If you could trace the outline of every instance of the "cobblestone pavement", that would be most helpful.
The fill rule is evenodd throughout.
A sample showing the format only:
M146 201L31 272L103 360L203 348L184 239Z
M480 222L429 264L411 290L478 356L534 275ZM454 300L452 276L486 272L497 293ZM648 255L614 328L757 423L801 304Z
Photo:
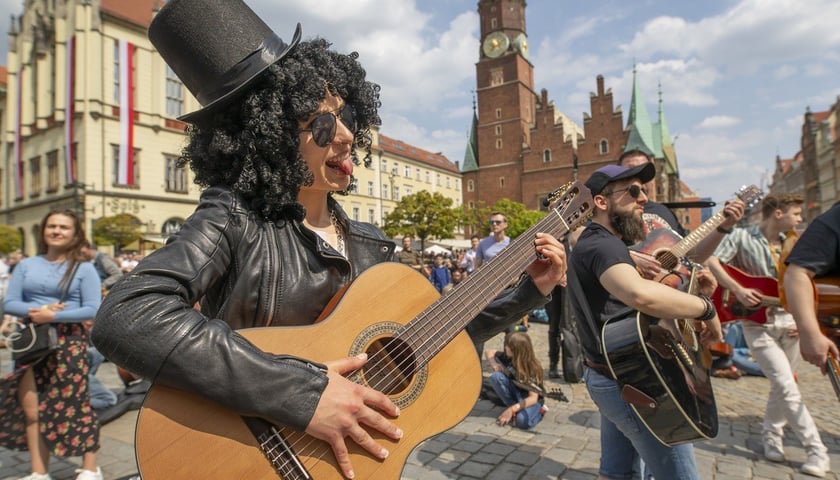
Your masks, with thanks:
M410 480L461 479L479 478L488 480L541 479L591 480L596 478L600 454L599 437L599 416L583 385L549 381L549 388L560 388L570 401L546 400L549 411L544 419L531 431L496 426L495 421L502 409L485 400L479 400L467 418L455 427L430 439L418 446L410 456L404 468L402 478ZM696 443L696 455L702 478L716 480L750 479L755 480L808 479L797 470L805 460L805 454L794 435L788 431L784 441L788 462L772 464L761 456L761 425L769 383L762 377L744 377L738 380L713 379L719 413L720 432L715 439ZM827 445L835 468L840 469L840 406L827 379L813 366L804 363L799 369L801 391ZM137 471L133 449L136 412L131 412L102 428L99 462L107 480L125 479ZM0 480L12 480L29 473L28 453L0 449ZM55 480L73 480L80 458L53 459L50 470ZM530 331L540 358L547 364L547 325L532 323ZM110 386L116 387L120 384L112 363L102 365L99 376ZM8 371L10 364L8 352L3 348L0 352L0 373ZM485 348L501 348L501 336L487 343ZM837 479L837 474L829 473L826 478Z

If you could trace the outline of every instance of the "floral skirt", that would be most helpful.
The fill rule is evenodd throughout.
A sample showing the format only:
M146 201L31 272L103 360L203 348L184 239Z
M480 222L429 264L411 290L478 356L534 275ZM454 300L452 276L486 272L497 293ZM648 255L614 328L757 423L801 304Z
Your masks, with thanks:
M13 372L0 379L0 446L17 450L27 450L24 412L18 400L18 385L25 371L33 369L39 401L39 432L53 455L61 457L79 456L99 450L99 423L89 401L88 382L87 336L81 324L70 324L56 323L59 347L56 351L32 365L16 364Z

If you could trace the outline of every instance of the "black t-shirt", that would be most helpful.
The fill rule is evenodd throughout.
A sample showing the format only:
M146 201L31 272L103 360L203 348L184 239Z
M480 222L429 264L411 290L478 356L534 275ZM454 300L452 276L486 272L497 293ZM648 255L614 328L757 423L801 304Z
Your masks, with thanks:
M570 266L577 278L594 318L599 336L601 327L609 320L626 317L634 310L609 293L600 283L599 278L608 269L616 264L625 263L635 267L626 245L600 224L592 223L582 233L570 257ZM571 302L576 314L578 330L588 357L599 363L603 363L604 359L598 352L597 346L600 342L600 338L592 338L591 328L580 323L587 321L584 312L577 303L577 299L572 294Z
M819 216L811 223L797 241L785 263L798 265L814 272L819 277L840 274L840 202Z

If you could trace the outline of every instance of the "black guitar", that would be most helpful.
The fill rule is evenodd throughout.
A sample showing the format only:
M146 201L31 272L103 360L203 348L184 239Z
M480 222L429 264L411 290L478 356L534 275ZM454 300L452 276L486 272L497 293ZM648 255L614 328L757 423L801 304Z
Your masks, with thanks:
M654 436L664 444L670 446L715 437L718 430L718 418L709 371L711 358L707 350L701 345L692 320L670 319L657 319L639 313L633 317L611 321L603 326L601 338L603 350L610 370L622 388L621 397L628 403ZM695 288L694 273L692 270L689 285L689 293Z

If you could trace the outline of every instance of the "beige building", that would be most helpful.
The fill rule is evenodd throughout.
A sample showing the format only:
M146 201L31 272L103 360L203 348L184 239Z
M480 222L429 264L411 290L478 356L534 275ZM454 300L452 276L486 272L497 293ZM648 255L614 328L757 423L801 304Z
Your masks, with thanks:
M139 246L142 253L163 241L192 213L200 194L188 168L178 168L175 162L185 142L185 125L176 118L200 107L147 40L147 28L162 0L26 0L23 15L14 19L8 33L7 84L4 101L0 105L0 222L14 226L23 234L25 253L35 253L38 223L50 209L68 208L83 212L88 233L97 219L123 213L133 215L145 237ZM461 180L457 165L440 156L374 133L374 166L356 168L358 192L338 199L351 217L381 225L383 216L392 211L400 197L422 190L437 191L460 202Z

